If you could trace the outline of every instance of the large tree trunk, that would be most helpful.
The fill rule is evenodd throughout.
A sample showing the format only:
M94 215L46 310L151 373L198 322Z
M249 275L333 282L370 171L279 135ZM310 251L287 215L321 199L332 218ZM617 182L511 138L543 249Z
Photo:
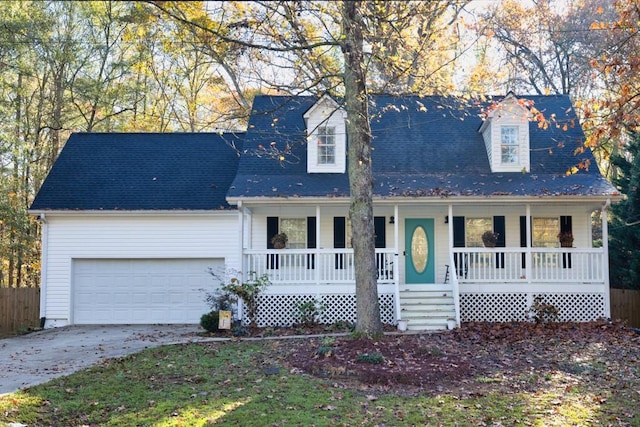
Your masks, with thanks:
M360 10L361 1L344 1L343 6L343 20L345 39L344 45L345 69L345 100L347 116L347 131L349 144L348 163L350 186L350 215L352 230L352 244L354 251L356 290L357 318L356 331L370 336L376 336L382 334L377 288L375 257L374 223L372 202L373 186L373 178L371 156L371 135L369 118L363 55L363 22Z

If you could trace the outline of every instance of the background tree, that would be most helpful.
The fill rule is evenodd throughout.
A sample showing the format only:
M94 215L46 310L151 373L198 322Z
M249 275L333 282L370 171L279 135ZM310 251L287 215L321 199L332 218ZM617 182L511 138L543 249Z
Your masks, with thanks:
M636 1L628 0L619 0L614 3L616 15L613 19L604 16L589 26L592 30L608 34L608 48L604 55L593 58L592 65L605 84L606 89L601 96L586 103L585 112L588 124L592 124L591 145L601 145L603 141L609 142L611 162L605 156L602 163L609 167L613 181L626 199L611 207L612 215L610 234L610 281L613 287L640 289L640 258L637 250L640 245L640 142L638 135L640 123L640 10Z
M612 206L611 210L614 215L611 222L610 233L610 282L612 286L620 288L640 289L640 244L640 138L636 134L634 139L629 139L624 156L616 154L611 161L619 168L620 174L613 182L626 197L624 200Z
M602 55L594 55L591 60L591 64L599 79L604 82L604 89L600 95L587 100L583 105L584 116L589 132L589 146L601 146L604 140L609 143L608 150L603 157L603 164L607 166L608 154L616 155L621 147L624 151L625 138L619 138L628 131L637 132L640 122L640 12L636 0L619 0L614 3L615 16L604 16L590 24L590 29L606 36L606 49ZM615 178L615 169L611 174Z
M577 150L592 149L598 161L598 165L606 176L614 176L615 172L609 162L609 156L617 151L619 131L622 123L628 123L627 113L633 110L633 87L638 77L633 58L637 58L637 4L633 0L580 0L569 2L553 0L541 0L531 3L524 3L513 0L507 0L496 3L486 11L474 27L484 37L478 46L482 46L484 55L470 76L470 82L476 90L488 76L506 73L500 79L502 87L501 92L514 89L517 93L564 94L571 96L587 138L584 147L576 147Z
M493 43L492 55L486 58L494 63L493 70L507 69L502 83L507 85L502 91L512 90L522 94L565 94L580 98L593 94L594 90L602 88L602 82L597 79L591 65L592 59L602 55L607 48L606 39L603 35L590 28L592 23L601 18L613 19L615 13L611 4L614 0L579 0L566 3L552 0L540 0L530 3L525 3L515 0L507 0L496 3L482 14L475 28L480 34Z
M39 226L27 213L27 209L71 131L127 131L217 130L228 126L241 127L248 102L240 103L221 72L219 66L201 52L208 46L184 27L154 15L155 9L137 2L103 1L98 2L9 1L0 3L3 24L0 28L0 271L0 286L37 286L39 277ZM217 45L218 54L231 59L234 53L224 56L224 46Z

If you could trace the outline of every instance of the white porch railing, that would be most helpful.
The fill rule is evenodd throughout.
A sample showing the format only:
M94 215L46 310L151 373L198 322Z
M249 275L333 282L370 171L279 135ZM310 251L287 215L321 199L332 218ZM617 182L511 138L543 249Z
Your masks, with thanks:
M455 270L459 283L529 283L533 282L540 283L560 282L565 283L603 283L605 279L603 259L604 251L599 248L586 249L574 248L533 248L529 250L525 248L454 248L453 254Z
M272 284L355 284L354 254L352 249L274 249L272 250L245 250L244 269L249 272L255 272L259 275L267 273ZM393 284L395 276L394 261L394 249L376 249L376 259L378 284Z

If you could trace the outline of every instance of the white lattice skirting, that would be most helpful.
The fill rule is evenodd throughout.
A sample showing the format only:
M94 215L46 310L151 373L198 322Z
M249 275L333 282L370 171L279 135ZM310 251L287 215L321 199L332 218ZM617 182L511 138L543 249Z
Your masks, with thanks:
M319 322L323 324L331 324L341 321L352 323L356 323L356 294L332 294L320 295L315 294L298 294L294 295L280 294L258 295L257 325L262 327L269 326L289 326L299 322L297 305L316 300L317 305L323 308L320 315ZM395 324L394 294L379 294L381 321L387 324ZM247 319L247 311L245 305L243 318Z
M590 321L605 317L605 295L600 293L461 293L460 300L461 322L468 322L478 321L495 322L526 321L530 320L529 313L535 298L540 297L543 303L550 304L559 309L558 321L570 321L581 322Z

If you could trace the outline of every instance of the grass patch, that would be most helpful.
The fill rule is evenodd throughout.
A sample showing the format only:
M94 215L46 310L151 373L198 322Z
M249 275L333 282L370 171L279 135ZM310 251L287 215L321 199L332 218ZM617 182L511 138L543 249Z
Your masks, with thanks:
M321 379L290 370L285 363L290 343L286 340L177 345L153 348L125 358L110 360L87 370L0 398L0 425L13 422L29 425L91 425L110 426L133 425L171 426L242 425L309 425L322 426L361 425L499 425L522 426L573 425L640 425L640 385L636 379L621 383L613 371L605 373L605 380L576 377L574 373L539 373L534 380L521 375L522 382L509 382L500 376L476 376L475 381L484 391L471 394L465 392L466 383L458 384L455 389L444 389L436 394L416 393L408 394L403 390L364 387L334 379ZM594 359L589 364L606 367L606 353L602 360ZM637 377L637 365L632 373ZM522 384L522 390L512 384Z

